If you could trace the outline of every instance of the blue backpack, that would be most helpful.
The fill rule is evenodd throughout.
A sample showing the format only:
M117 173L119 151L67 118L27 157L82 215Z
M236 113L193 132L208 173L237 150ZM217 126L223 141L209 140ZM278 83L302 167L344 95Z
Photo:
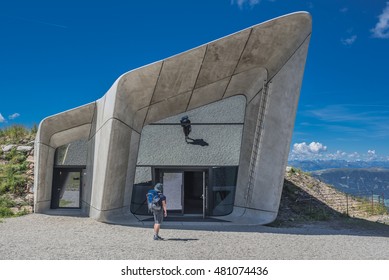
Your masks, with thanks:
M161 206L160 197L159 193L153 189L148 191L147 196L148 210L151 212L161 210Z

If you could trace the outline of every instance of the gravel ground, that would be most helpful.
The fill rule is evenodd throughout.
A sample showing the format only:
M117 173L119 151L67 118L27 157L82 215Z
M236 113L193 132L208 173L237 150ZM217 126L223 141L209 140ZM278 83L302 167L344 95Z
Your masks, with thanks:
M17 218L3 219L0 225L0 259L7 260L16 260L45 259L49 260L64 259L114 259L118 260L135 259L271 259L279 260L288 259L302 260L307 259L328 259L332 260L341 259L378 259L389 260L389 226L366 222L349 222L345 224L322 222L297 227L279 228L263 226L224 226L200 224L196 226L182 226L178 228L171 224L164 223L160 233L165 241L152 241L152 224L144 227L135 227L105 224L89 218L61 216L54 216L39 214L31 214ZM158 246L158 250L154 250L154 246Z

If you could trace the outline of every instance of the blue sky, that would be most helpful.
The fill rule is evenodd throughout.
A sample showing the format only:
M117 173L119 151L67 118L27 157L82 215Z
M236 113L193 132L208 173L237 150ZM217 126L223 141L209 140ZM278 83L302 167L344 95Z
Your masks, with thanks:
M130 70L187 50L250 26L294 11L309 11L313 19L313 30L291 147L290 159L317 158L321 159L338 158L351 160L366 159L389 159L389 69L389 0L327 0L194 0L178 1L76 0L16 0L0 2L0 129L16 123L31 126L46 117L91 102L103 96L118 76Z

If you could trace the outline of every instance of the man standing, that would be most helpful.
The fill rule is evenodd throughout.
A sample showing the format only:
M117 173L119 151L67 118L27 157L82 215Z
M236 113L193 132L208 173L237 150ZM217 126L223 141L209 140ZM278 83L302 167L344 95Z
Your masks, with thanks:
M159 200L158 202L160 206L161 206L159 210L153 210L154 222L154 235L153 239L156 240L162 240L164 239L159 236L159 232L161 224L163 220L163 217L167 217L166 197L163 193L163 186L161 183L157 183L154 188L154 189L158 194L157 193Z

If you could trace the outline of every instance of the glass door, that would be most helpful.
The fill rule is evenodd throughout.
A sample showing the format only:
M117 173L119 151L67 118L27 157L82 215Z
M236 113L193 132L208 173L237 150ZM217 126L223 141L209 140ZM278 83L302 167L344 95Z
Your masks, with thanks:
M164 194L167 198L167 210L174 211L174 212L183 213L183 193L182 189L183 185L183 173L181 172L164 172L162 181L163 183L163 192Z
M53 172L52 198L51 203L51 209L64 208L81 208L81 196L82 174L82 169L64 168L55 168Z

